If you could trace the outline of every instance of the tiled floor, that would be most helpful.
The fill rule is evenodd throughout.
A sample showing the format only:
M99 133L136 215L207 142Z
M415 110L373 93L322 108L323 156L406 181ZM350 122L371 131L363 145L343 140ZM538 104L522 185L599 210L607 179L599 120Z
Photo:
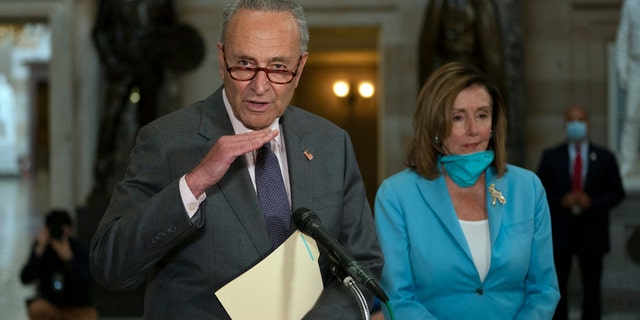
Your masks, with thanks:
M46 181L42 179L25 179L0 177L0 313L2 318L19 320L27 319L24 307L25 299L34 294L34 286L23 286L18 278L22 265L26 261L34 236L42 225L43 215L47 209L43 204L47 197L46 188L38 188L37 185L46 185Z
M28 320L25 310L25 300L33 295L35 291L35 285L24 286L19 279L19 274L23 265L26 261L35 236L43 224L43 217L49 209L48 204L48 182L46 177L26 178L0 176L0 319L15 320ZM121 296L127 299L133 297L135 301L142 301L136 296L132 296L128 293L114 293L106 296L110 305L114 305L113 297ZM118 316L110 317L101 317L102 320L137 320L137 317ZM120 305L125 309L138 309L130 307L127 300L115 305ZM100 297L105 296L104 291L100 291ZM123 311L117 311L112 314L119 314ZM98 293L99 288L95 288Z
M0 319L27 320L24 305L25 299L33 294L34 290L33 286L23 286L19 280L19 271L26 259L34 236L42 225L43 214L48 210L47 205L48 194L46 178L22 178L0 177ZM603 320L640 320L640 292L617 292L611 289L605 289L603 300L604 313ZM579 313L577 309L580 298L576 297L578 286L574 284L573 295L570 299L572 306L571 319L579 320ZM139 318L123 317L110 317L114 320L135 320ZM101 320L108 320L104 316Z

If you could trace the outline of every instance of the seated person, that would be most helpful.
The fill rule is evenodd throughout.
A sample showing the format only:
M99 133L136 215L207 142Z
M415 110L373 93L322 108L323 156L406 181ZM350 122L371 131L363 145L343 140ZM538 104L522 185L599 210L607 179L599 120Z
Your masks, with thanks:
M46 215L45 222L46 226L41 229L34 243L29 259L23 268L20 277L23 284L38 283L36 297L32 298L27 301L28 314L30 319L98 319L97 309L92 306L90 298L90 293L93 282L89 267L88 248L72 236L72 223L69 213L63 210L52 210Z

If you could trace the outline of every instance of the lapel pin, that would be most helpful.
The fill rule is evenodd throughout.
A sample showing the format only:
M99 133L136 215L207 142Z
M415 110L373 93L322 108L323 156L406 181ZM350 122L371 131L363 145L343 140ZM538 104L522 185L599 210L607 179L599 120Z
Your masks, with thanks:
M505 205L506 201L506 200L502 194L501 192L496 189L495 188L495 184L491 184L489 187L489 192L491 196L492 200L491 202L492 206L495 206L497 200L500 204Z
M308 160L312 160L314 156L313 155L308 149L303 152L303 153Z
M589 156L591 160L592 161L596 161L597 159L597 154L595 152L591 152Z

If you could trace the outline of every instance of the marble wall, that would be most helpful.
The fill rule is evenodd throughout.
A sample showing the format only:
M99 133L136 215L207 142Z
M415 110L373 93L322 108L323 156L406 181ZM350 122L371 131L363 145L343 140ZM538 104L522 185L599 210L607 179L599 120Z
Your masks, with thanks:
M591 137L594 142L607 147L616 152L616 121L610 101L612 96L610 82L615 73L611 69L609 53L610 45L614 42L620 14L621 0L573 0L567 1L539 0L524 2L525 22L524 31L525 84L527 109L526 152L526 167L535 170L541 153L544 148L564 141L564 133L562 111L569 105L583 105L589 110L591 118ZM640 266L637 248L639 246L640 218L637 213L640 209L639 189L625 178L626 199L612 211L610 228L612 240L611 252L606 256L603 286L605 291L637 292L640 288Z

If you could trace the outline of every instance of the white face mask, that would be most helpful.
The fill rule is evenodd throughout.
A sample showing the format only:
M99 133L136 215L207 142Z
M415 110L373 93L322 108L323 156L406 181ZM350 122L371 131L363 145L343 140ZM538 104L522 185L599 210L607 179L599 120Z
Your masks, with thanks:
M574 141L582 140L582 139L586 138L587 134L587 126L585 121L575 120L574 121L570 121L566 123L566 134L569 140Z

